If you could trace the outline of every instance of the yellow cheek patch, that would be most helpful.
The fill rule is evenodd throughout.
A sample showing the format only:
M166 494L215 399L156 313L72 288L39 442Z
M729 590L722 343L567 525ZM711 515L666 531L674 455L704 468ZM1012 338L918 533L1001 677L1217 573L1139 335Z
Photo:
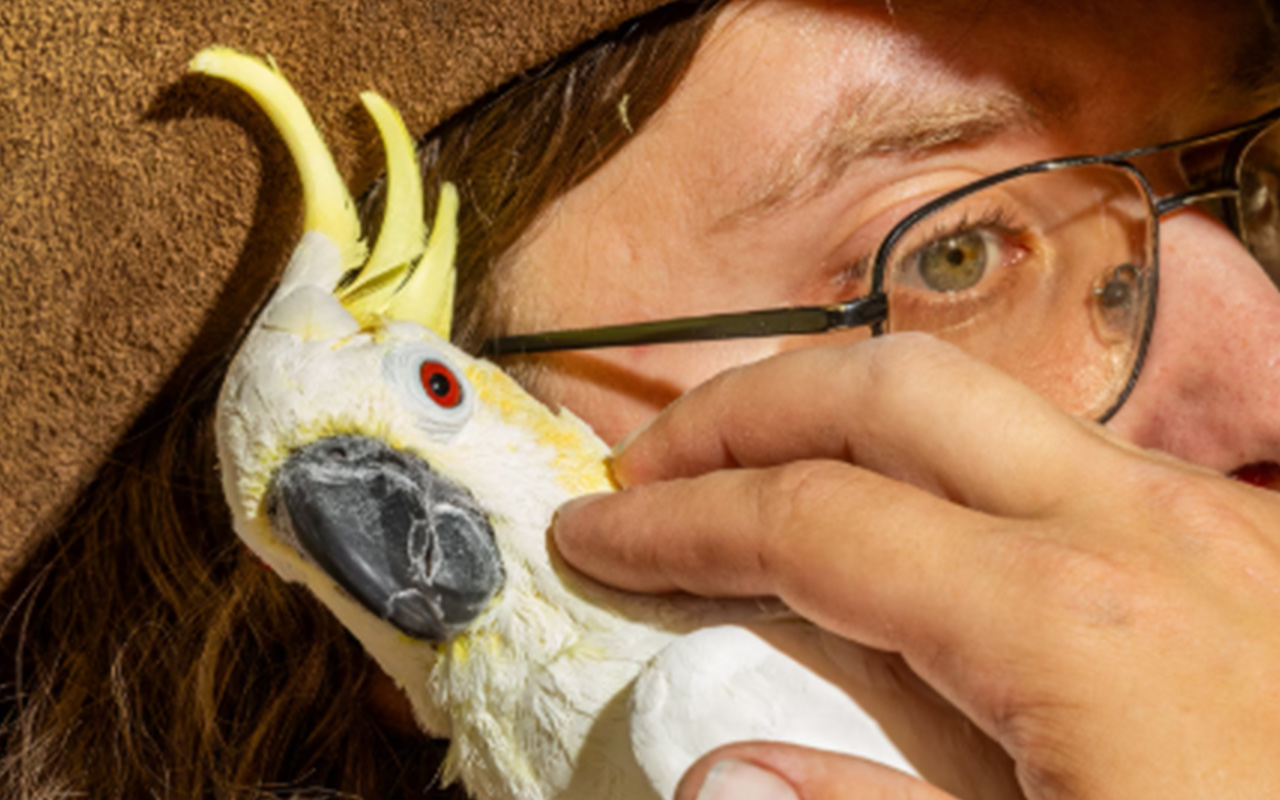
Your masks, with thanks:
M557 454L553 464L559 481L568 491L577 494L616 489L604 454L583 452L580 448L583 437L575 431L568 430L563 426L546 426L545 430L538 430L540 442L554 448Z
M467 635L463 633L450 640L448 644L448 654L451 660L455 665L460 667L465 665L469 658L470 652L470 646Z
M465 367L466 376L473 386L481 403L495 412L503 423L532 433L537 444L549 448L555 453L552 465L559 483L574 494L615 489L607 464L609 450L587 425L567 411L557 415L529 394L510 377L489 362L476 362Z

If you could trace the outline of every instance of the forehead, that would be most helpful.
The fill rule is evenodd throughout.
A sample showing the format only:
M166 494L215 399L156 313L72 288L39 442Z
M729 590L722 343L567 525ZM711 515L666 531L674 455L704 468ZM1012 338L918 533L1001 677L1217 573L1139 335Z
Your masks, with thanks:
M803 227L827 221L834 241L936 176L950 186L1027 161L1086 152L1106 152L1179 138L1247 118L1258 112L1257 89L1272 76L1273 30L1253 0L1164 0L1160 2L1020 0L740 0L724 9L670 100L612 160L553 206L522 253L564 277L580 259L592 293L610 304L595 309L602 321L671 314L649 290L673 279L691 284L695 271L715 276L717 292L748 285L777 266L763 255L788 246L797 253L814 238ZM546 328L518 292L510 318ZM632 265L635 269L593 269L591 265ZM704 286L690 287L685 297L698 298ZM839 254L812 254L829 262ZM595 313L575 322L599 321Z
M1210 130L1260 113L1258 87L1270 82L1274 40L1270 25L1252 0L1071 0L740 0L725 7L674 94L616 156L550 207L523 244L505 281L511 330L546 330L848 299L843 276L878 244L888 225L927 198L1018 163L1084 152L1110 152ZM619 436L687 388L729 366L803 343L741 340L685 347L629 348L556 356L560 383L550 391L610 437Z
M647 145L680 164L685 188L700 188L701 216L720 218L769 207L805 182L820 189L865 155L907 156L1017 128L1035 128L1045 150L1034 157L1117 150L1206 131L1268 107L1276 84L1276 32L1253 0L1168 0L1157 3L991 0L979 4L931 0L750 0L728 7L702 48L687 78L653 126ZM729 150L751 153L746 159L725 159ZM714 128L732 141L706 136Z
M1164 74L1168 70L1192 69L1211 84L1227 83L1256 66L1252 62L1273 58L1276 37L1270 14L1260 0L1113 0L986 0L977 3L954 0L746 0L730 5L702 49L700 69L736 52L778 72L806 71L798 77L848 79L855 72L872 81L907 77L930 85L945 77L993 80L1052 101L1077 92L1072 75L1115 74L1123 85L1127 76ZM1093 86L1095 93L1110 93L1111 86Z

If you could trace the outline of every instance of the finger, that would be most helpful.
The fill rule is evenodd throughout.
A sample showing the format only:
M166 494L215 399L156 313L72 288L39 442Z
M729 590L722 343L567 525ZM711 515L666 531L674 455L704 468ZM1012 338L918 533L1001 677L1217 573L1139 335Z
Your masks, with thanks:
M864 800L955 800L954 796L899 771L855 757L783 744L763 743L743 743L721 748L699 760L686 774L676 792L676 800Z
M924 488L936 494L994 513L1015 516L1038 516L1061 500L1089 496L1078 490L1105 478L1104 462L1116 448L1011 378L949 346L921 334L884 337L844 348L807 348L728 372L687 394L627 443L616 456L613 470L623 486L697 474L724 467L773 465L804 458L841 459Z
M566 504L557 516L552 532L561 554L574 567L613 586L644 592L682 591L704 596L776 596L821 627L873 647L919 656L943 650L968 651L967 637L980 636L989 650L994 636L1018 635L1015 626L990 630L991 624L1019 607L1008 594L1022 588L998 562L1003 554L1000 520L947 502L915 488L839 462L813 461L766 469L722 470L695 478L666 481Z

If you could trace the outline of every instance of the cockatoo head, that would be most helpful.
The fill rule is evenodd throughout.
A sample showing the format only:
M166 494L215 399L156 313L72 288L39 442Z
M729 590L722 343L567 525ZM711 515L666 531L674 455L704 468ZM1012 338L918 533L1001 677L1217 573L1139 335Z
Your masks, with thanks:
M526 580L530 562L546 561L545 522L550 508L582 487L606 483L602 448L583 424L550 413L490 363L470 357L448 343L453 300L456 193L444 186L429 241L424 226L421 182L411 139L395 111L376 94L361 95L383 138L388 164L387 208L376 245L366 259L352 200L305 108L279 72L257 59L216 47L196 56L192 69L231 81L251 93L279 128L299 167L306 206L305 232L271 298L248 333L230 368L219 400L217 426L223 483L240 537L265 563L287 579L306 583L402 684L425 678L434 654L449 646L494 606L508 582ZM529 510L533 497L544 506L536 537L502 543L495 529L514 529L509 520ZM536 476L521 468L532 455L554 468Z

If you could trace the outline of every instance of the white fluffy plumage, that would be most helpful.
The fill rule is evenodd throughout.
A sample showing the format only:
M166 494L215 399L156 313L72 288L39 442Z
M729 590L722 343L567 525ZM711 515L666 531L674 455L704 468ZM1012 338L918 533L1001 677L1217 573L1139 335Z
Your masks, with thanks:
M413 200L412 145L394 113L379 98L366 96L388 149L392 202L411 207L391 209L379 239L399 242L394 256L365 258L346 191L300 100L274 68L232 51L214 48L197 56L192 68L245 86L279 125L303 174L309 224L275 295L259 316L230 368L220 400L217 426L224 487L240 537L277 573L310 588L405 691L424 730L453 740L443 779L459 779L480 800L542 800L553 798L644 800L670 796L680 775L695 758L718 744L749 738L777 738L865 755L910 769L878 724L849 696L850 673L833 662L822 634L776 607L758 603L633 596L597 585L558 563L546 534L556 507L578 494L611 490L606 446L572 413L549 411L491 363L473 358L447 343L453 276L422 264L452 261L451 196L446 188L429 244L422 224L421 187ZM360 436L413 456L467 492L488 518L501 560L502 587L468 625L444 641L426 641L406 634L350 594L286 531L273 524L270 495L280 467L301 447L331 436ZM443 405L424 382L423 364L450 372L460 393Z

